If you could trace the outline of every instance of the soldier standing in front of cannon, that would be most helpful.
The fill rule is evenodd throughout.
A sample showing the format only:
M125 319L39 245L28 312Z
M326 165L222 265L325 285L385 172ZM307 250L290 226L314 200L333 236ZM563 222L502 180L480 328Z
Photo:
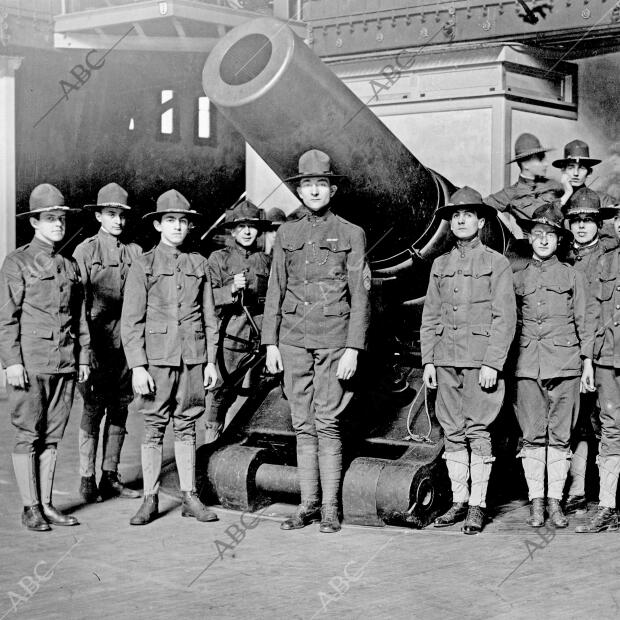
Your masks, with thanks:
M517 163L519 170L519 177L516 183L486 198L484 202L497 210L500 218L517 239L524 239L524 234L516 220L520 218L530 219L537 208L563 196L564 190L560 182L546 178L547 164L546 153L552 149L543 146L537 137L527 132L519 136L515 143L515 155L508 163Z
M594 351L595 379L599 397L600 409L601 437L598 462L600 484L598 509L596 513L587 523L576 528L577 533L596 533L606 530L617 530L619 526L616 504L618 481L620 473L620 247L603 255L599 260L596 277L589 292L595 297L594 312L592 319L595 334ZM613 208L605 208L604 215L615 216L613 221L616 234L620 239L620 205Z
M356 372L359 352L365 349L370 310L369 298L370 272L366 264L364 230L330 212L330 202L337 188L332 182L339 177L331 171L330 158L320 150L309 150L299 158L299 173L286 181L297 183L297 192L303 203L298 220L280 225L273 252L273 260L264 315L262 341L267 347L267 369L272 373L284 372L284 383L297 440L297 469L301 494L301 502L294 515L280 525L285 530L302 528L317 519L321 503L320 532L336 532L341 529L338 509L342 470L342 449L340 417L352 397L350 380Z
M592 331L586 318L593 309L587 295L584 275L571 266L559 261L556 254L560 236L573 236L563 225L563 219L557 204L550 203L536 210L531 220L521 220L520 225L528 232L533 254L525 268L515 273L514 280L518 311L518 351L515 371L516 381L515 413L523 434L522 448L518 455L522 460L530 502L530 515L526 522L530 527L542 527L545 523L545 495L550 523L559 528L567 527L568 521L562 510L561 503L571 457L570 449L571 433L576 423L579 410L580 391L594 391L592 360Z
M9 253L0 271L0 357L6 372L11 420L17 431L12 458L15 475L23 503L22 524L31 531L49 531L51 525L70 526L79 524L76 517L64 514L55 508L52 502L52 493L57 454L57 446L65 431L73 401L76 379L82 383L89 378L90 342L83 300L83 292L77 264L58 253L66 231L65 214L76 210L68 208L60 191L49 183L36 186L30 196L29 211L18 216L28 217L35 233L31 242Z
M116 183L110 183L99 190L96 205L86 205L85 209L93 211L101 227L96 235L87 239L76 247L74 255L79 267L85 291L87 317L90 331L93 368L88 382L80 386L84 404L79 433L80 481L79 493L87 503L96 502L99 495L103 500L113 497L138 498L140 494L122 484L118 474L118 465L126 432L125 428L129 405L132 399L131 374L127 366L120 335L120 321L125 281L132 262L142 251L135 243L125 244L120 240L130 208L127 204L127 192ZM101 423L104 417L102 473L98 489L95 476L95 464Z
M220 355L227 370L233 371L248 351L242 349L239 339L248 341L252 331L252 320L260 330L271 261L270 257L257 248L258 232L271 227L270 222L261 217L261 211L249 201L243 201L233 209L223 227L230 229L230 237L226 247L211 254L208 261L215 306L222 320L227 312L230 316L225 332L231 339L222 339ZM237 395L237 386L223 384L207 394L207 411L205 417L205 443L211 443L219 439L227 411L234 402Z
M435 520L436 528L452 525L464 519L463 533L477 535L483 528L487 486L494 459L488 426L496 419L503 402L505 389L502 371L515 332L516 312L511 266L505 257L482 244L478 236L487 219L495 215L494 209L484 204L478 191L465 187L452 194L449 205L438 208L437 213L448 222L457 241L454 249L434 260L424 306L420 333L424 383L428 389L437 389L436 416L444 432L444 454L452 487L453 505L446 513Z

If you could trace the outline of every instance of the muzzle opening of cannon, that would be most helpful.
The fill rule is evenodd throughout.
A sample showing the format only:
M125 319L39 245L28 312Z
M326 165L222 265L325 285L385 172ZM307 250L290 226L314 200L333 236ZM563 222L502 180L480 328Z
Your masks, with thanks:
M269 63L273 51L272 44L269 38L262 34L256 33L247 35L233 44L223 57L220 66L220 77L227 84L233 86L239 86L247 83L258 77Z

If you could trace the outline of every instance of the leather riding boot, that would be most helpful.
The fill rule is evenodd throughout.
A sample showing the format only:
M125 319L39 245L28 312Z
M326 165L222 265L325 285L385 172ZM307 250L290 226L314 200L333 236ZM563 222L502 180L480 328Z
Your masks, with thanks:
M569 522L562 510L560 501L554 498L549 497L547 500L547 507L548 511L549 519L552 525L558 528L564 528L568 526Z
M218 521L218 517L215 512L212 511L205 506L199 498L195 491L183 491L182 494L183 499L182 504L182 517L193 517L202 522L209 522Z
M541 498L532 498L530 506L530 515L526 521L527 525L537 528L543 526L545 522L544 503L544 498L540 497Z
M528 488L528 496L531 501L537 498L544 498L545 494L544 482L545 478L546 456L544 447L525 447L518 453L517 457L522 459L522 464ZM544 509L544 501L543 503L543 511Z
M338 506L334 504L324 504L321 509L321 520L319 530L322 533L335 533L341 530L341 526L338 511Z
M566 500L564 510L564 514L579 513L583 513L587 511L587 500L585 495L569 495Z
M137 512L130 520L130 525L145 525L156 519L158 515L158 498L157 494L145 494L142 504Z
M111 471L103 470L101 479L99 485L99 494L103 500L117 497L131 499L135 499L141 497L141 492L131 489L123 484L117 471Z
M475 506L486 507L486 494L493 462L495 459L492 455L482 456L472 452L471 457L470 471L471 479L471 491L469 499L469 506Z
M87 503L95 503L100 500L99 493L97 486L96 480L94 475L90 475L92 476L81 477L79 489L79 493L83 500Z
M280 529L287 530L300 529L305 527L310 524L319 520L320 508L317 504L312 505L301 504L297 508L294 514L280 524Z
M223 428L223 424L216 422L205 422L205 431L204 440L205 444L213 443L219 439L222 433Z
M468 504L464 502L454 502L450 508L443 514L435 519L434 523L434 527L445 527L453 525L465 519L468 512Z
M615 509L599 505L597 512L586 524L575 527L575 533L597 533L605 530L612 531L617 531L619 528L618 516Z
M114 425L106 426L104 430L103 444L102 467L102 471L118 471L118 467L120 462L120 456L126 434L125 428Z
M54 525L67 526L74 526L79 524L78 518L64 514L55 508L52 503L52 493L55 470L56 466L57 452L56 447L47 447L39 456L39 478L41 490L41 494L42 512L47 521Z
M547 497L556 499L560 502L562 501L564 489L570 465L571 452L551 446L548 446L546 462L547 466Z
M47 531L51 530L50 526L41 513L36 479L35 454L32 452L28 453L13 453L12 458L15 476L24 507L21 518L24 526L33 531Z
M467 516L462 528L463 533L469 535L474 535L479 533L482 531L485 517L484 510L481 506L475 505L469 505Z

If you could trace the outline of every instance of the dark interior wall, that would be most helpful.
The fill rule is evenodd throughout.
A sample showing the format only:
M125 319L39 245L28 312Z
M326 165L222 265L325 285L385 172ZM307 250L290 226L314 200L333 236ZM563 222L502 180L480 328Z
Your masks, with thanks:
M177 188L204 216L205 225L209 224L245 189L244 168L244 140L223 118L215 113L213 120L214 137L206 144L195 144L194 131L196 98L202 95L201 74L206 54L111 52L100 69L91 72L89 79L78 69L84 83L80 84L70 72L76 64L86 66L86 51L26 51L17 75L16 90L17 211L28 210L28 194L37 183L48 182L58 186L73 207L93 202L100 187L111 181L119 182L130 194L131 203L140 212L152 211L157 196L170 188ZM173 140L158 137L161 111L160 94L161 89L174 89L179 133ZM19 226L17 243L23 243L32 233L27 223ZM89 218L79 222L79 226L86 225L79 238L96 230ZM96 65L101 55L94 53L89 57L91 64ZM134 236L140 236L141 228L134 219ZM133 116L135 123L135 131L129 131L129 121ZM58 105L43 119L44 114L58 101ZM65 79L64 93L60 81Z

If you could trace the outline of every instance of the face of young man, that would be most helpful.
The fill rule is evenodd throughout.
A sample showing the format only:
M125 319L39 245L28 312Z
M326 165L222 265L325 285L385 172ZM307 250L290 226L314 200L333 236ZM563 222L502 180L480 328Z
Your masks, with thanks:
M253 245L256 240L258 234L258 230L257 228L246 223L243 223L236 226L231 232L232 236L238 244L244 247L249 247Z
M44 242L52 245L61 241L65 235L66 225L66 213L62 210L54 210L45 212L39 214L39 218L30 217L30 222L35 231L35 236Z
M534 253L534 257L539 259L544 260L550 257L556 252L558 244L558 235L553 227L545 224L536 224L532 229L528 236Z
M329 179L325 177L311 177L302 179L297 189L298 194L305 206L314 211L319 211L328 205L332 196L335 194L337 187L334 185L330 185Z
M585 215L570 219L570 229L574 236L576 243L580 245L586 245L593 241L597 237L598 231L598 224L596 220Z
M99 211L95 212L95 216L104 231L116 237L120 236L126 224L126 216L123 209L114 207L106 207Z
M161 241L166 244L175 247L180 246L184 241L190 229L189 219L184 215L180 213L172 213L163 215L160 221L154 219L153 224L155 228L161 235Z
M453 213L450 223L451 229L454 235L460 240L469 240L476 236L483 227L485 223L484 218L479 218L475 211L464 209L459 209Z
M522 175L528 178L543 177L546 175L547 165L546 157L544 153L539 153L525 160L522 160L520 166Z
M570 184L574 187L578 187L582 186L585 182L586 178L591 171L586 167L581 164L575 162L571 162L565 167L563 171L568 177Z

